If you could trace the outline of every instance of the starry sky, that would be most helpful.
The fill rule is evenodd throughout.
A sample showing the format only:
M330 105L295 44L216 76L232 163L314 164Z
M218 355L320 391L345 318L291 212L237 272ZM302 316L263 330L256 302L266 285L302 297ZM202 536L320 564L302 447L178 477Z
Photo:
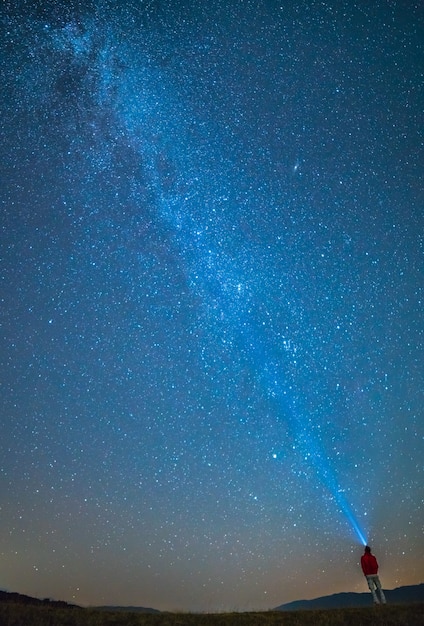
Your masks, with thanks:
M5 0L1 7L1 292L0 585L3 589L87 605L110 604L151 606L163 610L206 611L268 609L293 600L346 591L368 591L358 562L367 541L377 556L384 588L423 582L424 326L424 185L424 7L420 0L313 0Z

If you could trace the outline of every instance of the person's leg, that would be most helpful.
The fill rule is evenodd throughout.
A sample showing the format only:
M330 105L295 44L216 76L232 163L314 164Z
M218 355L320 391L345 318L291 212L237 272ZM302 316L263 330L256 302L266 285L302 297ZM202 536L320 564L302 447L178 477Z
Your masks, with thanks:
M375 579L375 583L380 595L381 603L385 604L386 602L386 600L383 589L382 588L380 580L378 576L376 576Z
M376 594L376 585L373 576L367 576L366 579L367 577L368 586L372 594L374 604L379 604L379 602L378 598Z

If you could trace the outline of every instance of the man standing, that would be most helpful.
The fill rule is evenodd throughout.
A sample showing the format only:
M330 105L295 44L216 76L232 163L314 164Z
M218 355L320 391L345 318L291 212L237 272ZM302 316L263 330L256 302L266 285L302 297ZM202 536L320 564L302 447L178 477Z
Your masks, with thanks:
M361 565L363 573L367 580L368 586L372 594L374 604L385 604L386 600L378 574L378 565L376 557L371 552L371 548L367 545L363 555L361 558ZM378 588L380 599L379 600L376 592Z

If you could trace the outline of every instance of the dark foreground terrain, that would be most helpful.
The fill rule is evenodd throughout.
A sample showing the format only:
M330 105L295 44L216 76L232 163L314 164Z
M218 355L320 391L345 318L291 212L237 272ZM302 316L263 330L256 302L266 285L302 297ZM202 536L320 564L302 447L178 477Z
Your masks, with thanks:
M0 626L256 626L348 626L424 626L424 604L398 605L363 608L315 610L284 612L275 611L265 612L211 614L143 613L107 612L82 608L66 608L46 606L30 606L22 604L2 604L0 608Z

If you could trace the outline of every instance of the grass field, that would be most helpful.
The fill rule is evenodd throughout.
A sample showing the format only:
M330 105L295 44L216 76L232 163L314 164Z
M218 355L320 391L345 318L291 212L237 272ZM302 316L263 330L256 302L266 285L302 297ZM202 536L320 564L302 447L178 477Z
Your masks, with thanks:
M273 611L265 612L209 614L188 614L175 613L145 614L120 612L112 613L88 609L54 608L46 606L32 606L16 604L1 604L0 609L0 626L257 626L348 626L424 626L424 604L398 605L351 609L312 610L308 611L280 612Z

